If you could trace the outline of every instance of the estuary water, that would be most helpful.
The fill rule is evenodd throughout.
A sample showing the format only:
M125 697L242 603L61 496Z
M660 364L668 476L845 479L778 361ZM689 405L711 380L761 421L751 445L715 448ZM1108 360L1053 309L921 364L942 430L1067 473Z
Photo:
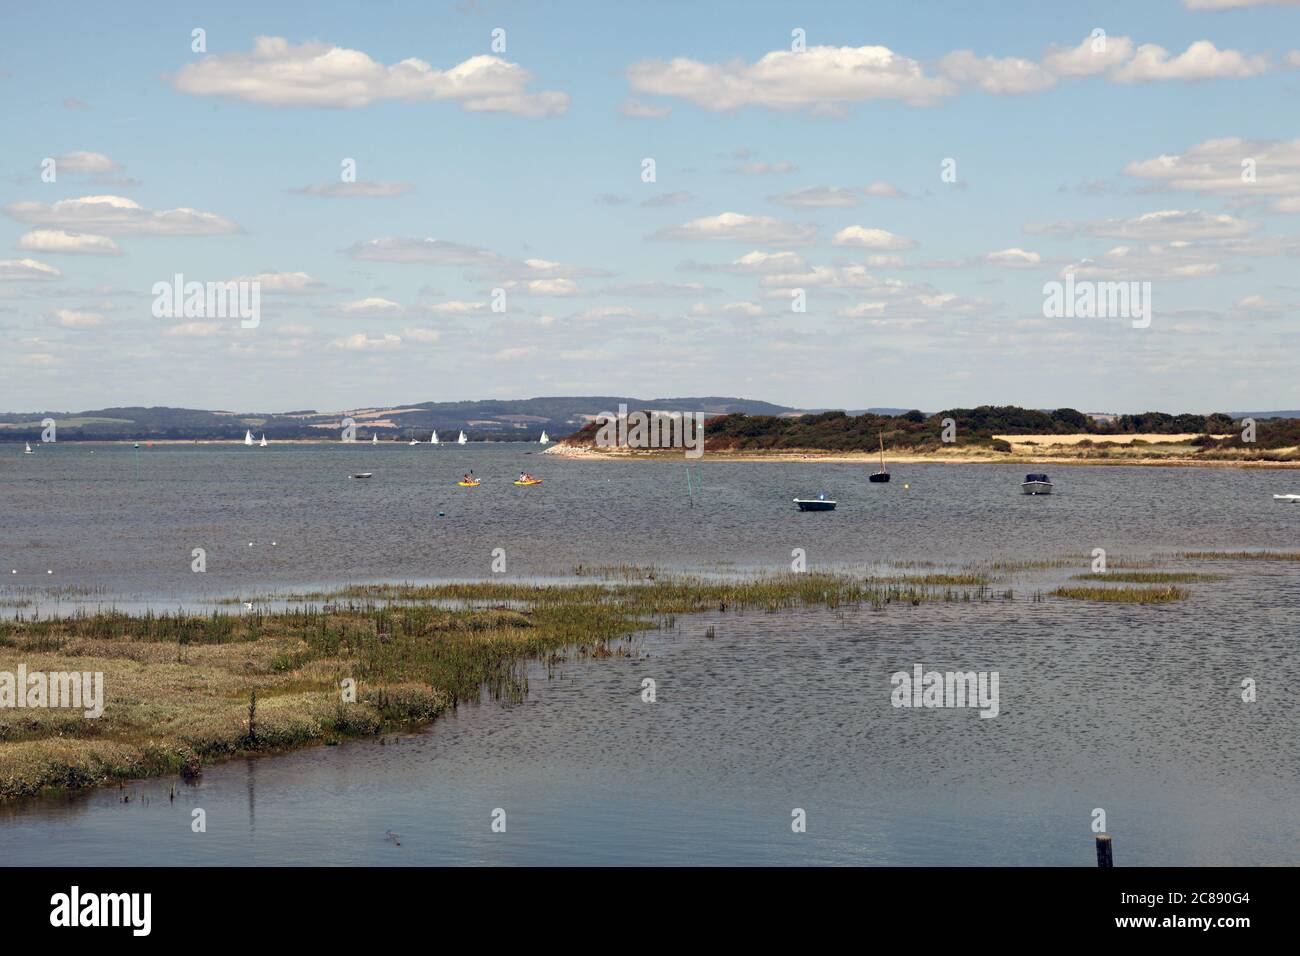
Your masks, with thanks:
M1013 574L1014 600L906 607L711 612L629 638L625 654L532 665L523 703L466 705L420 732L207 767L197 784L161 780L0 806L3 864L910 864L1091 865L1094 810L1104 810L1118 865L1290 865L1300 861L1300 562L1179 560L1176 551L1297 550L1300 507L1273 504L1270 494L1294 490L1292 472L1123 467L1054 468L1052 497L1021 496L1022 470L1005 466L897 465L890 485L867 484L868 464L693 462L658 463L587 462L540 455L536 446L130 446L66 444L0 453L0 614L70 613L80 608L207 608L220 598L258 599L357 582L488 578L493 548L505 548L508 578L562 578L618 565L727 574L789 569L792 549L804 548L810 570L1064 559L1078 564ZM1094 547L1113 557L1154 557L1165 568L1225 573L1225 581L1191 584L1189 600L1151 607L1032 598L1088 568ZM893 707L890 674L924 669L998 672L1000 712ZM798 514L790 499L825 492L841 502L836 512ZM509 483L524 469L546 480L529 488ZM471 468L484 482L472 490L453 484ZM206 572L192 572L193 548L205 550ZM642 701L643 679L655 680L656 702ZM207 832L192 832L193 810L203 809ZM1245 678L1256 681L1257 700L1241 700Z

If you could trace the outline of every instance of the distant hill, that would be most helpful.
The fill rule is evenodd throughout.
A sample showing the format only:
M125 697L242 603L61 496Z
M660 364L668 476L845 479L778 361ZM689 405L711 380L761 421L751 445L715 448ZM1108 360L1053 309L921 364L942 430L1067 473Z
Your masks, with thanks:
M1300 419L1300 410L1284 410L1282 411L1248 412L1234 412L1230 413L1234 419L1238 419L1248 417L1258 420L1273 419Z
M390 407L374 407L337 411L243 412L162 407L119 407L73 412L0 412L0 441L39 440L44 418L55 419L58 440L239 440L248 429L271 440L337 438L344 416L354 420L357 437L366 441L374 434L382 440L428 440L434 429L453 438L463 429L471 440L537 441L543 431L556 438L572 433L602 412L616 413L621 403L632 409L703 412L710 416L733 414L776 416L798 414L797 410L766 402L727 397L640 398L613 396L583 396L453 402L430 402Z

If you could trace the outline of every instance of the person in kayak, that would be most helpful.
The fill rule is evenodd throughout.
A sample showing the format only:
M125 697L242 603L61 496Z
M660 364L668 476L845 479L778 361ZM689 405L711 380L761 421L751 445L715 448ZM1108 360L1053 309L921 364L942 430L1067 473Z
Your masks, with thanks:
M473 483L476 479L474 478L472 470L470 472L464 475L463 480L466 483Z
M535 480L532 476L525 472L521 472L519 479L520 482L530 482Z

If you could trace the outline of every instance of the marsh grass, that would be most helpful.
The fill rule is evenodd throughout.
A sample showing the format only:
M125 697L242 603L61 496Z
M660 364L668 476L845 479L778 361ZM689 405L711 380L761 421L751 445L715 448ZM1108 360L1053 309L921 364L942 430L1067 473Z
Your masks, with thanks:
M769 614L796 607L914 606L934 602L983 602L1012 599L1011 592L959 585L976 577L931 577L930 584L835 575L791 573L736 582L685 577L556 585L498 582L422 585L366 585L342 589L337 604L245 613L79 613L69 617L0 619L0 669L14 671L20 661L33 671L102 671L105 676L105 715L94 721L64 709L0 709L0 799L48 789L82 787L128 778L177 772L193 776L203 763L240 754L273 751L350 736L380 734L434 719L448 708L487 695L510 704L527 695L527 661L556 662L565 648L598 658L632 653L610 643L647 629L674 626L679 615L752 610ZM358 699L344 704L340 682L355 679Z
M1076 586L1074 587L1060 587L1050 592L1050 596L1073 600L1136 604L1151 604L1166 603L1185 599L1189 597L1191 592L1186 589L1173 586L1159 587L1114 587L1100 586L1086 587Z
M1187 551L1176 554L1180 558L1192 560L1221 560L1244 561L1248 560L1267 561L1300 561L1300 552L1252 551Z
M1187 572L1149 571L1108 571L1104 573L1088 573L1075 575L1071 580L1091 580L1099 583L1104 582L1135 584L1173 584L1218 581L1226 579L1222 575Z

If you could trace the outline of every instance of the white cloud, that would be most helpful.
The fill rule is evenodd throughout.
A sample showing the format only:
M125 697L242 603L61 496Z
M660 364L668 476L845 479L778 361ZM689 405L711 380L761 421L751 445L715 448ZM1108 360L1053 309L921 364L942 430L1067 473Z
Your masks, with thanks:
M890 183L883 181L877 181L870 184L863 190L866 195L876 198L902 198L905 194Z
M405 182L381 182L377 181L359 182L341 182L309 186L294 191L301 194L335 198L386 198L404 195L414 188L413 184Z
M1041 256L1035 252L1031 252L1015 247L988 253L985 258L988 263L996 265L1002 265L1014 268L1036 266L1041 263Z
M977 57L971 50L959 50L947 55L940 60L938 65L941 72L955 82L976 87L990 94L1020 94L1045 90L1055 85L1057 79L1039 64L1022 58Z
M538 295L563 296L571 296L583 294L581 288L570 279L564 278L533 279L526 284L528 292Z
M162 334L169 337L209 338L220 334L222 330L222 324L214 322L189 322L165 327Z
M756 161L745 163L731 170L733 172L748 176L776 174L785 174L795 172L799 168L792 162L783 160L774 162Z
M61 273L58 269L33 259L25 258L19 259L0 260L0 281L51 280L61 278Z
M716 241L757 243L781 246L808 243L816 237L817 227L812 224L793 223L765 216L754 216L727 212L716 216L699 218L678 226L659 230L651 238L661 240L688 241Z
M329 348L350 351L373 351L390 350L400 347L402 340L400 336L391 333L375 338L370 337L365 333L357 333L353 335L337 339L329 343Z
M526 69L494 56L478 55L444 71L413 57L387 67L361 52L311 40L295 46L282 37L256 37L252 52L211 55L182 67L170 79L175 90L194 95L222 96L265 105L299 107L358 108L380 100L401 100L409 102L454 101L470 111L505 112L532 117L558 116L568 111L569 95L557 91L525 92L533 77Z
M56 172L101 173L117 172L122 168L119 164L102 153L83 151L77 151L55 157L56 167Z
M403 333L403 336L412 341L428 344L432 344L439 341L442 333L439 330L420 327L407 328Z
M850 208L861 204L861 190L849 187L808 187L794 192L767 197L769 201L794 208Z
M779 110L824 109L878 99L897 99L916 105L928 105L955 91L950 81L927 75L919 62L881 46L848 47L812 46L801 52L782 50L770 52L751 65L738 60L725 63L707 63L687 58L640 61L626 70L632 90L642 93L679 97L709 111L735 110L750 106Z
M1059 77L1084 77L1106 72L1129 59L1133 51L1133 41L1127 36L1109 37L1096 37L1088 36L1078 46L1071 48L1050 47L1043 57L1042 64L1047 70Z
M1198 210L1161 210L1126 219L1112 219L1081 222L1061 222L1049 224L1026 224L1025 230L1028 234L1061 237L1071 237L1079 235L1144 241L1157 240L1172 240L1223 239L1244 237L1258 229L1258 224L1245 221L1228 214L1213 214Z
M803 257L793 251L773 252L772 253L754 250L727 264L717 264L701 263L689 260L681 265L682 270L727 273L739 275L755 275L793 272L806 268L807 264Z
M628 98L619 105L619 112L625 116L635 118L644 118L659 119L664 118L671 114L672 106L645 104L633 98Z
M1180 80L1185 81L1224 78L1240 78L1258 75L1268 70L1268 58L1262 55L1249 57L1235 50L1218 50L1212 42L1203 40L1192 43L1185 52L1172 58L1169 51L1157 44L1142 44L1128 63L1114 71L1111 75L1116 82L1127 83L1167 80Z
M1123 171L1128 176L1160 184L1167 189L1246 200L1276 197L1300 196L1300 139L1288 141L1268 140L1244 140L1236 137L1206 140L1179 154L1168 154L1127 164ZM1285 204L1279 209L1275 203L1275 211L1286 211ZM1246 175L1249 170L1253 172L1253 178Z
M422 307L424 310L440 315L466 315L484 311L487 307L487 303L467 301L453 300Z
M47 253L74 254L105 256L119 256L124 253L112 239L102 236L60 230L38 229L26 233L19 239L18 248L27 251Z
M640 205L646 208L653 208L673 206L691 201L694 197L691 193L683 191L678 191L657 195L644 201Z
M913 240L902 237L882 229L870 228L854 225L845 228L836 233L832 244L840 246L862 247L880 250L902 250L915 247L917 243Z
M394 317L402 315L405 311L400 304L381 297L371 297L342 304L339 309L344 315L369 317Z
M50 318L53 323L65 328L76 329L88 328L101 325L104 320L103 316L97 313L64 309L59 309L50 314Z
M327 288L325 283L312 277L308 273L300 272L265 272L250 276L239 276L233 281L258 281L261 293L306 294L322 292Z
M39 202L16 202L5 207L5 213L20 222L111 235L147 235L172 236L229 234L241 231L237 224L220 216L190 208L152 211L127 198L109 195L60 200L50 205Z

